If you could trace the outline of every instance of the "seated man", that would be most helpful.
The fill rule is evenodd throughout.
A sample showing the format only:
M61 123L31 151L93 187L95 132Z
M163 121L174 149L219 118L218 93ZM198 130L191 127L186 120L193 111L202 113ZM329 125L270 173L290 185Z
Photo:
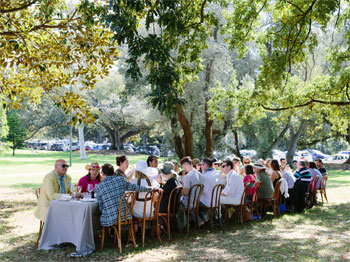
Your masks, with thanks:
M320 173L321 173L322 177L327 176L328 176L328 173L326 169L323 164L323 162L321 158L319 158L315 160L315 162L316 166ZM324 180L320 178L318 181L317 185L317 189L320 189L321 187L321 182L323 182L323 187L324 185Z
M311 174L307 168L307 162L305 161L300 161L298 162L297 163L297 170L294 174L296 181L293 188L291 196L292 196L292 203L294 207L297 212L301 212L304 210L305 206L305 195L308 189L311 179Z
M105 164L102 166L102 170L101 174L103 178L103 181L95 187L95 192L99 206L101 214L100 220L101 226L110 226L116 224L118 221L118 217L119 207L120 201L125 191L149 191L153 190L157 192L163 191L162 189L149 187L140 186L128 182L121 176L114 176L114 167L110 164ZM125 219L125 203L123 203L121 215L121 220L124 221ZM127 219L131 219L131 215L128 212Z
M211 159L207 158L204 158L201 163L202 174L204 178L204 188L200 199L201 203L208 207L210 207L211 203L212 193L213 188L218 184L223 184L222 177L218 171L212 167L213 164ZM215 203L212 204L215 205Z
M183 204L179 206L179 207L177 215L177 223L179 228L182 229L186 226L187 222L186 217L185 210L186 206L187 208L188 202L192 203L194 198L195 198L194 194L191 195L191 199L189 201L188 197L189 191L191 187L198 184L202 184L204 183L204 179L201 173L198 172L193 166L192 159L189 157L183 157L185 158L181 159L181 164L183 169L187 174L183 177L182 181L183 185L183 197L181 203ZM204 220L199 222L204 223Z
M221 204L229 204L238 205L241 203L241 199L244 189L244 187L242 179L240 175L233 170L234 166L233 162L229 160L226 160L222 162L221 168L222 172L226 175L227 179L227 183L224 189L221 194L220 200Z
M69 166L65 160L60 159L55 162L55 169L46 175L43 180L40 190L40 195L38 201L37 207L35 213L35 217L41 220L41 221L45 222L46 216L50 203L50 201L59 198L63 194L67 194L71 193L71 177L66 173Z

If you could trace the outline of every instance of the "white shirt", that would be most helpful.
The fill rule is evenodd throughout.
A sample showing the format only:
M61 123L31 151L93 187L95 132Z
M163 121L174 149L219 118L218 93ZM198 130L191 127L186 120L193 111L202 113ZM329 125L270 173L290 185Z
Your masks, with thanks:
M243 181L240 175L236 173L232 170L227 176L227 184L222 193L229 197L236 198L240 199L242 196L244 190L244 186Z
M205 205L205 206L210 207L211 202L212 192L213 188L218 184L223 184L222 177L218 171L212 168L208 168L203 174L204 180L204 187L200 201Z

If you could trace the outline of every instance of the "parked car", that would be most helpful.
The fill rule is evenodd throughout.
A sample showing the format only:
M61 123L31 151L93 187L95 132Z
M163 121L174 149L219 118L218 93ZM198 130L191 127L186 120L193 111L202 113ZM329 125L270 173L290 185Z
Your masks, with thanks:
M330 155L325 154L318 150L310 149L308 150L312 156L312 159L315 160L318 158L325 159L331 156L328 156Z
M349 157L350 157L350 151L341 151L337 154L346 155Z
M158 147L156 146L148 146L147 151L148 149L148 153L146 153L150 155L154 155L159 156L160 155L160 151Z
M52 151L68 151L66 146L62 143L56 143L52 145L51 150Z
M133 147L129 145L124 145L124 149L125 151L133 153L134 151Z
M272 158L278 160L280 160L280 158L284 158L286 157L286 153L282 151L275 149L273 150L272 151Z
M334 155L333 155L323 160L324 163L342 163L346 162L349 158L349 155L345 154L336 154Z
M301 160L306 160L310 162L313 161L312 156L308 151L298 151L294 153L293 159L293 163L295 163Z

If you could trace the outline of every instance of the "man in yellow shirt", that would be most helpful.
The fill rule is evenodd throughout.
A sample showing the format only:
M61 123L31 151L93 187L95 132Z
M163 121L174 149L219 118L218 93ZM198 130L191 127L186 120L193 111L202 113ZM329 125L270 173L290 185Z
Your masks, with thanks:
M50 204L50 201L59 198L63 194L71 194L71 177L67 174L67 170L69 166L65 160L60 159L55 162L55 169L46 175L43 180L40 190L40 195L38 201L37 207L35 213L35 217L44 222L45 222L46 215Z

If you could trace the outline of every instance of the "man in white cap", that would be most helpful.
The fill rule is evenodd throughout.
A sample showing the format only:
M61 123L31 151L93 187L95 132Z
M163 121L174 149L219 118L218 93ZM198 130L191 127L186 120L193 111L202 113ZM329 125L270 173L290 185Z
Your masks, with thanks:
M265 167L262 161L261 160L257 160L259 161L256 161L253 167L255 172L259 178L259 179L262 183L260 187L259 192L258 198L261 199L268 199L273 197L274 189L270 176L265 172Z

